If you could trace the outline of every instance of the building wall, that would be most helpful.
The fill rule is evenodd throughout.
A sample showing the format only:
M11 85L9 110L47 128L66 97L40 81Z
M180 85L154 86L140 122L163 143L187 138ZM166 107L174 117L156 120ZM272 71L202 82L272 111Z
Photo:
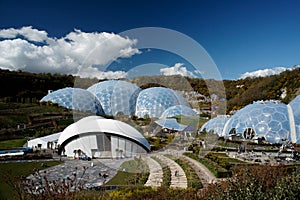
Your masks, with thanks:
M101 133L95 133L95 135L86 135L73 140L65 146L65 155L71 157L75 156L74 151L80 149L82 153L83 153L90 157L101 158L120 158L131 157L136 156L142 153L147 153L145 149L136 143L130 140L120 137L112 135L108 135Z

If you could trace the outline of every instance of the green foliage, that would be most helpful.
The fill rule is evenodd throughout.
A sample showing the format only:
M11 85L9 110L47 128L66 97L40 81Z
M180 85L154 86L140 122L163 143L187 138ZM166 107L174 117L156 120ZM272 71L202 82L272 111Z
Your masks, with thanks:
M149 142L151 146L151 150L154 151L158 150L164 147L169 144L174 140L175 136L171 134L167 136L164 136L148 137L147 138L148 143Z
M133 160L125 161L120 167L120 169L116 175L116 176L106 183L106 185L144 185L148 179L149 173L149 169L147 164L140 158L136 158Z
M23 162L21 163L17 162L13 162L11 163L0 163L0 199L15 199L19 198L17 195L18 188L14 188L15 185L11 182L15 179L20 180L21 175L26 177L32 173L34 168L38 169L40 170L45 168L41 166L41 162ZM50 167L61 163L63 162L55 161L44 161L45 164Z
M170 144L175 137L175 135L173 134L171 134L168 136L167 143Z
M0 81L1 85L7 85L10 87L3 87L0 96L0 98L5 98L6 103L7 102L32 103L37 99L41 99L45 95L46 95L49 89L54 90L60 89L66 87L70 87L74 85L74 77L69 75L47 74L37 74L25 72L18 71L0 70Z
M281 199L298 199L300 192L300 177L298 173L288 173L283 166L257 165L259 166L254 166L242 167L235 169L234 174L236 175L229 179L211 185L203 191L199 197L201 199L215 199L219 200L226 199L253 199L264 200L270 199L274 200Z
M237 159L228 157L225 153L221 153L211 152L204 157L218 164L222 167L228 170L233 169L231 168L237 165L247 165L248 163L242 161Z
M117 200L134 200L138 199L149 200L154 200L179 199L183 199L188 200L197 199L197 190L189 188L190 189L176 189L164 187L153 188L147 187L130 187L124 189L112 191L109 193L109 197L106 199Z
M218 178L224 178L232 176L232 172L228 170L227 170L216 163L206 158L201 158L194 154L188 153L183 154L185 155L195 160L196 160L201 163L205 166Z
M10 140L0 141L0 149L5 149L19 147L23 147L23 146L26 142L28 140L24 139L12 139L14 140Z
M203 186L200 179L196 173L194 168L193 168L187 163L183 160L179 159L175 159L173 156L172 158L176 163L180 165L180 166L184 171L187 178L188 183L188 187L197 189L201 189Z

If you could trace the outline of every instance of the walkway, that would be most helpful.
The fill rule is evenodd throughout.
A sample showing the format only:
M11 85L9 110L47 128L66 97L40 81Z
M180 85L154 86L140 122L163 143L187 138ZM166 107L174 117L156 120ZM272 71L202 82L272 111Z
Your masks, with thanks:
M189 157L182 155L181 158L187 162L191 164L191 165L195 170L197 174L201 180L202 183L204 187L206 186L210 183L212 183L216 181L216 178L204 165L197 161Z
M170 187L177 188L187 188L187 179L185 174L183 170L176 162L169 158L163 155L158 155L157 157L164 163L169 166L171 173L171 182Z
M163 179L163 172L162 168L159 163L150 157L147 157L143 159L147 162L150 172L147 182L146 181L145 186L157 187L161 186Z
M104 181L106 182L112 178L116 175L120 166L123 162L128 159L117 160L107 159L94 159L91 161L76 160L72 159L64 158L64 163L48 168L44 170L40 170L42 177L45 171L47 175L47 179L50 181L52 180L72 178L72 174L75 173L79 182L84 185L84 188L90 188L94 186L98 186L102 185ZM35 180L32 174L27 178ZM104 180L103 176L105 174L109 176ZM85 174L83 176L84 168L86 168Z

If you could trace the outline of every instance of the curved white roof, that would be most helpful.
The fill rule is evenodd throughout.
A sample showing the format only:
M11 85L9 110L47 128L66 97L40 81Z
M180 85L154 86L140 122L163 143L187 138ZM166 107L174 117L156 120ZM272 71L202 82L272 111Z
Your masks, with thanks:
M58 140L58 144L60 144L60 145L68 139L74 136L79 136L84 133L90 133L95 132L99 133L99 132L116 134L116 135L134 140L149 151L150 151L150 146L148 142L145 138L141 133L131 126L123 122L111 119L107 119L97 116L90 116L82 119L68 126L61 134Z

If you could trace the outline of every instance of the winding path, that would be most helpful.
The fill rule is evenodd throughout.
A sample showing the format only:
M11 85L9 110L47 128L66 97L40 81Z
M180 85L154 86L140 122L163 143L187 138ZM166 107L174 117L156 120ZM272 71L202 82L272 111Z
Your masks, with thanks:
M185 174L183 170L176 162L169 158L163 155L158 155L157 157L164 163L169 166L169 167L171 171L171 182L170 187L177 188L187 188L187 179Z
M146 181L145 186L157 187L161 186L163 179L163 172L162 168L159 163L150 157L147 157L143 159L148 163L150 173L147 182Z
M211 183L215 182L217 179L204 165L197 161L191 158L184 155L181 155L182 160L183 160L191 164L191 165L195 170L197 174L201 180L202 183L204 187Z

